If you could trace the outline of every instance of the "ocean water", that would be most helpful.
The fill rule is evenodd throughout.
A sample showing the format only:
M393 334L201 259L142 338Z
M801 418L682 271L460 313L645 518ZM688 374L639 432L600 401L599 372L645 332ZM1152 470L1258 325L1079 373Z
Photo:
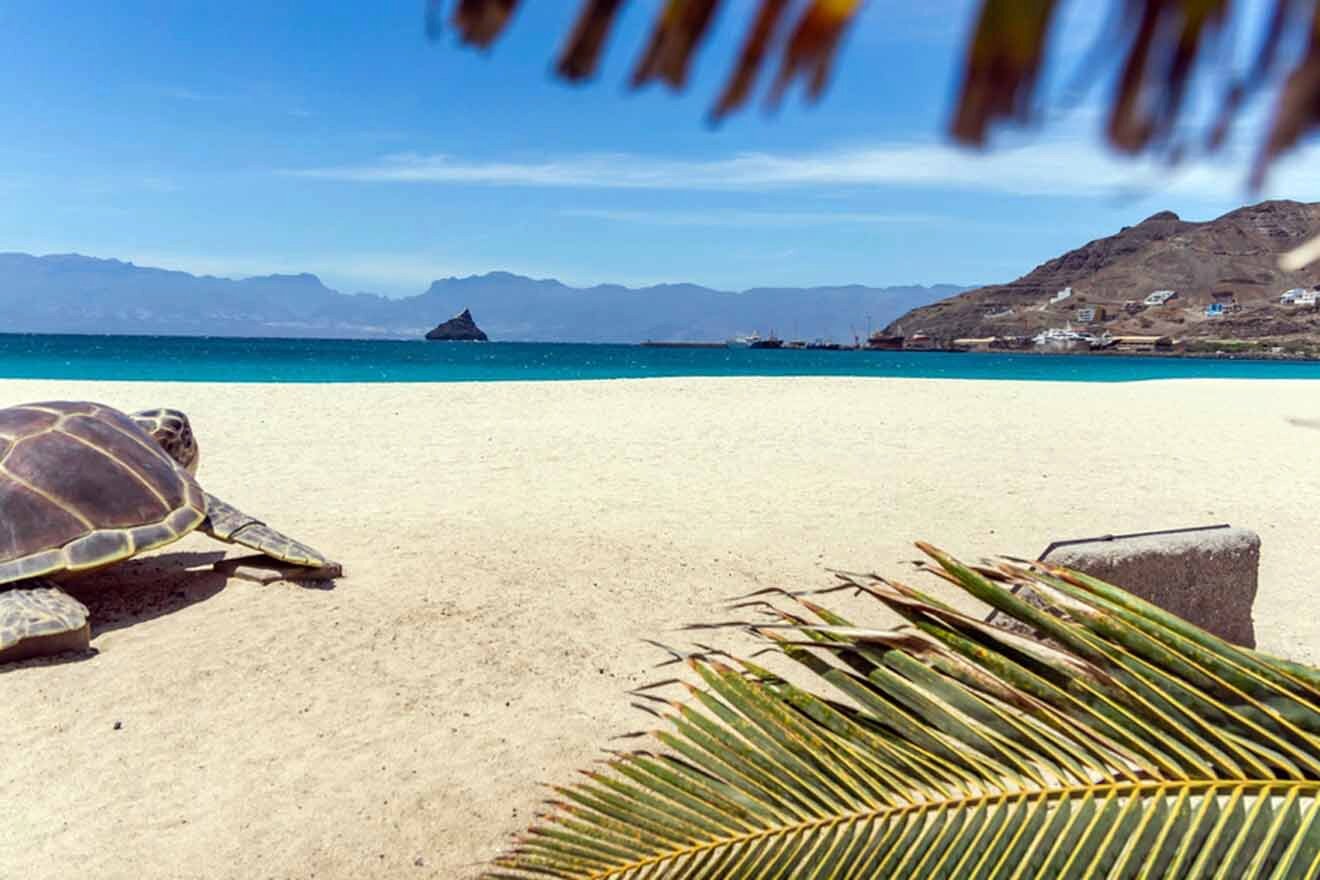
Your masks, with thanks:
M0 335L0 378L257 382L443 382L598 379L701 376L873 376L921 378L1034 380L1105 382L1176 378L1320 379L1320 362L1293 362L1135 357L917 352L649 348L641 346L527 343L436 343L421 341L250 339L197 337Z

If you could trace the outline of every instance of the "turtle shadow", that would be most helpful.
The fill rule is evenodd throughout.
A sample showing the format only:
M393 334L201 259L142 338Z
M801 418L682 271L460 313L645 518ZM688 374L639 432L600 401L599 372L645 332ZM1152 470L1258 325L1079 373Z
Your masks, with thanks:
M202 552L178 551L131 559L89 574L59 578L60 587L88 607L91 638L171 614L210 599L224 590L231 579L228 573L213 568L228 556L224 550ZM27 658L0 664L0 674L37 666L54 666L84 661L98 655L98 649L90 647L84 650ZM282 571L279 564L261 554L229 560L231 564L245 565L251 570ZM304 589L331 590L336 586L333 579L289 581Z
M71 650L45 656L28 657L23 659L0 663L0 676L19 670L40 667L50 667L83 662L100 654L99 650L91 646L84 650Z
M88 607L91 638L168 615L210 599L224 590L231 581L229 572L215 570L215 565L223 561L279 571L279 564L265 556L257 555L236 559L228 558L224 550L201 552L172 552L132 559L108 569L61 583L64 589ZM334 580L289 580L303 589L329 590L334 588Z
M207 552L174 552L132 559L101 570L82 575L59 577L59 586L87 607L89 614L90 636L95 639L99 635L172 613L210 598L223 590L227 582L226 576L210 568L226 556L223 550ZM0 665L0 674L27 668L53 666L81 662L97 655L99 650L89 646L86 650L65 652L21 659Z
M210 568L226 556L224 551L206 552L175 552L128 560L108 569L64 581L61 586L88 608L92 639L110 632L170 614L207 600L224 590L227 584L226 576Z

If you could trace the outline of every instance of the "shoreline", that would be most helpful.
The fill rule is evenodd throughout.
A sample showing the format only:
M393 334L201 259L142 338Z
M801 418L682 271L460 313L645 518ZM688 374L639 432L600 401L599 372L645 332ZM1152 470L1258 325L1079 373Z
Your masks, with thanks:
M1071 360L1045 359L1051 352L1020 350L979 352L789 349L774 351L621 345L517 343L447 345L422 341L381 346L374 341L249 339L189 337L10 337L0 348L0 376L17 379L163 381L310 384L478 383L488 385L512 381L594 381L621 378L823 376L960 378L1002 381L1060 381L1094 383L1194 376L1208 378L1320 378L1320 362L1293 357L1228 354L1212 357L1183 352L1064 352Z
M1236 352L1151 351L1147 352L1095 350L1071 352L1028 349L971 349L947 347L927 347L898 349L839 344L836 348L809 344L805 346L783 346L756 350L760 351L855 352L890 354L920 354L939 353L1084 357L1176 358L1273 362L1282 361L1320 362L1320 354L1308 355L1297 352L1255 352L1248 354ZM0 339L74 339L107 340L111 339L275 343L435 343L422 336L236 336L197 334L51 333L12 331L0 331ZM485 345L498 346L615 347L661 349L719 350L744 351L750 348L716 341L652 340L617 342L595 342L552 340L483 340ZM25 377L0 376L0 381ZM1237 344L1250 344L1248 340L1232 340Z
M1249 354L1226 352L1153 351L1147 352L1126 352L1097 350L1072 352L1064 351L1043 351L1024 349L977 351L966 349L911 349L901 353L923 354L932 352L964 354L1018 355L1043 357L1080 358L1092 357L1103 358L1135 358L1196 359L1273 362L1285 361L1307 363L1320 362L1320 355L1310 356L1298 353L1282 352L1278 353L1260 352Z

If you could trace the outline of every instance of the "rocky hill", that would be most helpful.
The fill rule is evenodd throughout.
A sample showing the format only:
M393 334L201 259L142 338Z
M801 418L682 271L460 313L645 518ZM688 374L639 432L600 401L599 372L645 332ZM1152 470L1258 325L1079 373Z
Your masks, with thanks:
M1031 335L1043 329L1070 325L1096 333L1169 335L1190 340L1254 340L1289 345L1320 342L1320 312L1314 308L1280 305L1280 293L1291 288L1311 288L1320 282L1320 263L1291 274L1278 269L1278 255L1320 232L1320 204L1272 201L1245 207L1206 222L1188 222L1167 211L1051 260L1011 283L982 287L909 312L888 326L889 333L925 333L938 340L968 337ZM1175 290L1176 296L1160 307L1140 305L1149 294L1159 290ZM1207 314L1207 307L1217 302L1225 308L1222 315ZM1071 288L1071 296L1056 298L1059 292Z
M484 342L489 340L487 334L478 327L469 310L465 308L460 314L442 323L426 334L425 339L432 341L475 341Z

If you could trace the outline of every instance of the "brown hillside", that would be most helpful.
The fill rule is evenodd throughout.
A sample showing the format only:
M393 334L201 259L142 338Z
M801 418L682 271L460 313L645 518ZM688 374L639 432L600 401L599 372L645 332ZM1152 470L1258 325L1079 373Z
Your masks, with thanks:
M1270 201L1243 208L1206 222L1188 222L1167 211L1045 263L1011 284L987 286L911 311L887 328L888 332L925 333L941 341L959 337L1027 335L1069 323L1094 332L1164 334L1182 338L1320 340L1320 310L1279 305L1279 294L1288 289L1320 284L1320 263L1298 273L1281 272L1277 256L1320 231L1320 205L1286 201ZM1175 290L1178 295L1162 307L1123 307L1161 289ZM1104 320L1080 321L1079 308L1103 306ZM1230 306L1222 317L1206 317L1206 306L1217 300ZM1049 302L1056 293L1071 286L1074 295L1058 303Z

